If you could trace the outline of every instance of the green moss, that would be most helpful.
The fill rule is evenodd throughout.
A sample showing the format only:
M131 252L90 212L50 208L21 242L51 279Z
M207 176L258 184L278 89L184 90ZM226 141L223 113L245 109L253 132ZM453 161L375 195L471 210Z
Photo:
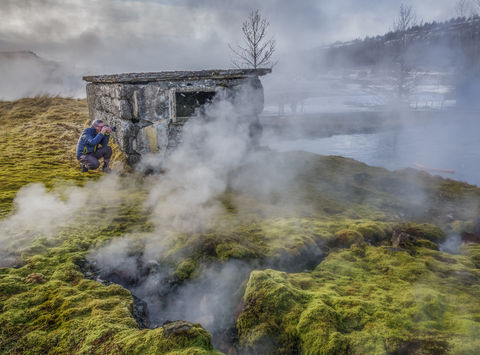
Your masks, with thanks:
M160 329L139 331L131 313L133 300L129 292L119 285L106 286L93 281L82 279L80 281L62 277L61 279L53 278L48 282L9 291L9 298L2 301L2 311L0 318L3 334L0 340L0 346L4 353L64 353L73 351L83 353L130 353L144 349L148 353L167 353L171 351L190 349L202 354L214 353L209 333L198 325L180 336L164 337ZM71 273L75 273L74 266ZM4 283L2 279L2 291Z
M179 281L182 281L190 278L195 270L196 266L196 265L195 261L190 258L186 258L188 259L185 259L180 263L175 271L175 275Z
M245 307L237 322L240 332L240 342L247 349L268 336L278 349L290 349L292 344L297 344L301 353L389 353L400 351L427 353L468 353L472 343L479 344L473 333L480 331L480 319L476 316L480 311L480 289L473 285L480 280L480 273L467 258L459 256L447 256L437 251L419 248L415 257L403 252L395 252L386 247L377 247L357 245L356 249L333 252L311 273L287 274L270 270L253 272L247 285L245 296ZM458 279L459 275L464 275L463 281ZM289 299L283 303L279 303L283 299ZM480 348L473 347L477 352ZM468 326L463 326L467 320Z
M285 353L291 353L297 350L297 343L295 337L295 327L290 326L290 321L294 324L298 320L302 305L309 301L309 296L287 284L287 274L269 270L252 272L245 293L244 299L246 311L242 312L237 321L240 337L243 341L243 347L252 351L263 348L264 352L272 352L277 351ZM270 339L273 343L269 344ZM268 349L270 344L272 348Z
M429 240L425 239L417 239L415 243L415 246L417 246L431 249L436 250L440 249L439 248L437 244Z
M4 297L7 296L26 291L28 289L27 285L24 285L23 280L23 278L19 276L9 275L2 275L1 280L1 284L2 286L0 290L0 296Z
M347 229L343 229L335 233L335 237L331 243L330 244L332 247L347 248L354 244L365 242L363 235L359 232L355 230Z
M75 154L76 142L82 130L90 124L86 100L82 100L52 97L23 98L12 102L0 102L0 123L3 127L0 131L0 139L2 143L0 147L0 180L2 184L0 191L0 216L7 214L13 207L12 202L18 189L23 186L35 182L41 182L50 188L61 182L72 181L82 185L87 180L101 176L100 171L87 174L81 173ZM112 143L114 154L112 162L124 160L116 145Z
M350 228L355 230L363 236L364 240L370 243L375 244L388 240L391 235L392 230L389 224L374 222L367 222L363 223L359 223L351 226Z
M217 256L222 260L233 259L251 259L259 256L254 252L250 249L236 242L224 242L216 245L215 251Z
M466 244L468 245L464 245L460 248L460 252L464 255L470 257L475 266L479 269L480 269L480 245L478 244Z

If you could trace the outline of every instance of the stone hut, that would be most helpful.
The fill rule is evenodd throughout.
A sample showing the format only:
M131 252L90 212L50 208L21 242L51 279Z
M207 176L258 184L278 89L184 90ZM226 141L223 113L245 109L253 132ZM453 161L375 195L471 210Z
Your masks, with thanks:
M263 87L258 77L271 72L271 69L237 69L233 70L174 71L164 72L138 73L92 76L82 77L88 83L86 87L89 112L91 120L101 119L109 125L116 127L116 131L113 135L119 147L125 154L130 165L137 163L143 155L150 153L166 153L181 142L182 127L189 118L194 117L197 111L205 104L209 102L218 94L225 98L234 97L238 90L247 86L251 89L251 114L258 115L263 109Z

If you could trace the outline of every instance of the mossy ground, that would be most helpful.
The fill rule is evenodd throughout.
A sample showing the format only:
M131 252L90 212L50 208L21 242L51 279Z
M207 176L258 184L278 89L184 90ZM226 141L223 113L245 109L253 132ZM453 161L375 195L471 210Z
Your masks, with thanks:
M118 285L107 286L85 278L79 265L84 264L86 256L90 249L134 229L139 232L149 231L148 215L144 213L142 205L146 192L125 182L129 178L120 178L121 191L117 192L114 204L90 206L66 224L53 236L39 236L29 245L20 244L21 249L16 251L21 257L23 266L18 268L0 268L0 353L14 353L35 354L148 353L204 354L215 353L210 341L211 335L198 325L181 335L171 335L165 339L161 328L153 330L139 330L136 322L132 316L133 299L129 291ZM0 103L1 138L0 165L1 193L0 214L4 216L14 210L13 197L23 185L39 182L50 188L60 185L74 183L81 185L101 177L101 172L81 173L75 158L75 145L81 130L90 124L85 100L44 97ZM123 160L114 144L113 161Z
M96 172L88 174L81 174L75 156L76 142L82 130L90 125L86 100L67 99L55 97L39 97L35 98L26 98L15 101L0 101L0 123L2 127L0 131L0 180L2 184L0 191L0 217L11 211L12 201L18 189L27 184L40 182L51 188L59 182L72 181L80 184L100 174ZM114 151L113 159L119 161L121 156L113 143Z
M417 246L414 253L391 250L387 247L394 228L414 234L427 244L441 242L446 234L471 228L480 203L480 191L472 186L408 170L394 173L340 157L325 157L299 152L281 154L266 151L258 155L266 164L246 164L235 174L242 182L254 178L247 192L232 188L216 198L226 208L215 225L198 233L173 236L159 261L170 266L178 283L197 276L200 264L238 259L290 270L313 268L329 255L312 273L286 274L271 270L253 272L245 294L246 306L238 321L242 345L274 350L286 353L301 349L307 353L361 352L365 350L382 353L408 346L425 354L447 349L463 351L480 349L470 332L478 330L478 285L479 252L475 247L465 248L465 257L448 255ZM214 353L209 334L199 326L182 336L164 338L161 329L139 330L132 314L132 295L117 284L108 286L84 278L81 268L89 252L112 239L127 235L138 240L139 253L143 247L141 241L154 231L149 212L144 206L150 179L126 172L118 181L120 193L106 204L91 206L57 230L54 235L39 235L28 246L20 245L15 253L21 259L20 268L0 268L0 349L6 353ZM3 143L0 152L0 216L8 217L15 209L13 199L20 187L39 181L52 189L64 183L82 185L101 179L101 172L82 174L74 157L75 145L82 128L89 124L86 100L41 97L0 103L1 138ZM283 166L282 172L296 171L287 184L269 184L267 194L258 178L278 175L277 169ZM121 156L115 148L114 161L121 161Z
M477 352L480 347L478 336L480 332L480 272L470 257L449 255L434 250L418 247L415 257L404 251L386 247L375 247L364 245L355 245L350 248L332 253L313 271L308 273L288 274L272 270L256 271L251 273L245 296L245 307L237 322L239 328L242 345L248 349L262 349L262 353L290 353L297 351L308 354L324 353L375 354L395 353L442 354L471 354Z

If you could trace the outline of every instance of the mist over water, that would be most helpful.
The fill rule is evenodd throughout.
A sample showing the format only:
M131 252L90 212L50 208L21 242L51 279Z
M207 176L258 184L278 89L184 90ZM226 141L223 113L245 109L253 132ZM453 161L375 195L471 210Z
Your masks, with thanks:
M414 163L427 167L441 169L455 170L455 174L436 172L430 173L480 186L480 170L477 165L480 160L480 148L478 116L477 112L467 113L458 113L452 112L446 116L432 112L431 118L403 124L400 117L396 127L380 127L377 131L365 133L339 134L328 137L290 139L286 137L264 137L264 143L275 150L282 151L300 150L319 154L344 156L358 160L372 166L378 166L393 170L415 167Z

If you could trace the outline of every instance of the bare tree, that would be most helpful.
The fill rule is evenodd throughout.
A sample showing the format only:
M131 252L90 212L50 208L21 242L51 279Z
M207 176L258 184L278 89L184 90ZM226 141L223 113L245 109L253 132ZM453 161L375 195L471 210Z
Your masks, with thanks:
M480 13L480 0L458 0L456 4L456 12L458 17L464 17L466 18L476 16Z
M470 1L468 0L458 0L458 1L456 5L456 12L458 17L468 17L471 8Z
M405 101L407 95L412 89L415 80L412 66L408 63L407 56L412 37L412 35L408 30L417 25L417 17L412 7L404 4L400 6L398 17L393 21L393 30L398 33L399 39L397 49L397 59L398 69L395 78L395 83L398 99L402 101Z
M473 0L473 3L471 7L470 8L470 16L475 16L479 14L480 12L480 0Z
M248 67L255 69L261 67L272 67L275 63L271 61L273 53L275 52L276 41L273 37L267 38L267 31L270 23L260 14L259 9L251 12L247 19L242 24L243 44L232 47L229 43L229 47L236 57L232 62L237 68Z
M411 27L416 25L417 19L416 15L412 7L404 4L401 4L398 17L394 20L393 26L395 31L402 32L404 32Z

